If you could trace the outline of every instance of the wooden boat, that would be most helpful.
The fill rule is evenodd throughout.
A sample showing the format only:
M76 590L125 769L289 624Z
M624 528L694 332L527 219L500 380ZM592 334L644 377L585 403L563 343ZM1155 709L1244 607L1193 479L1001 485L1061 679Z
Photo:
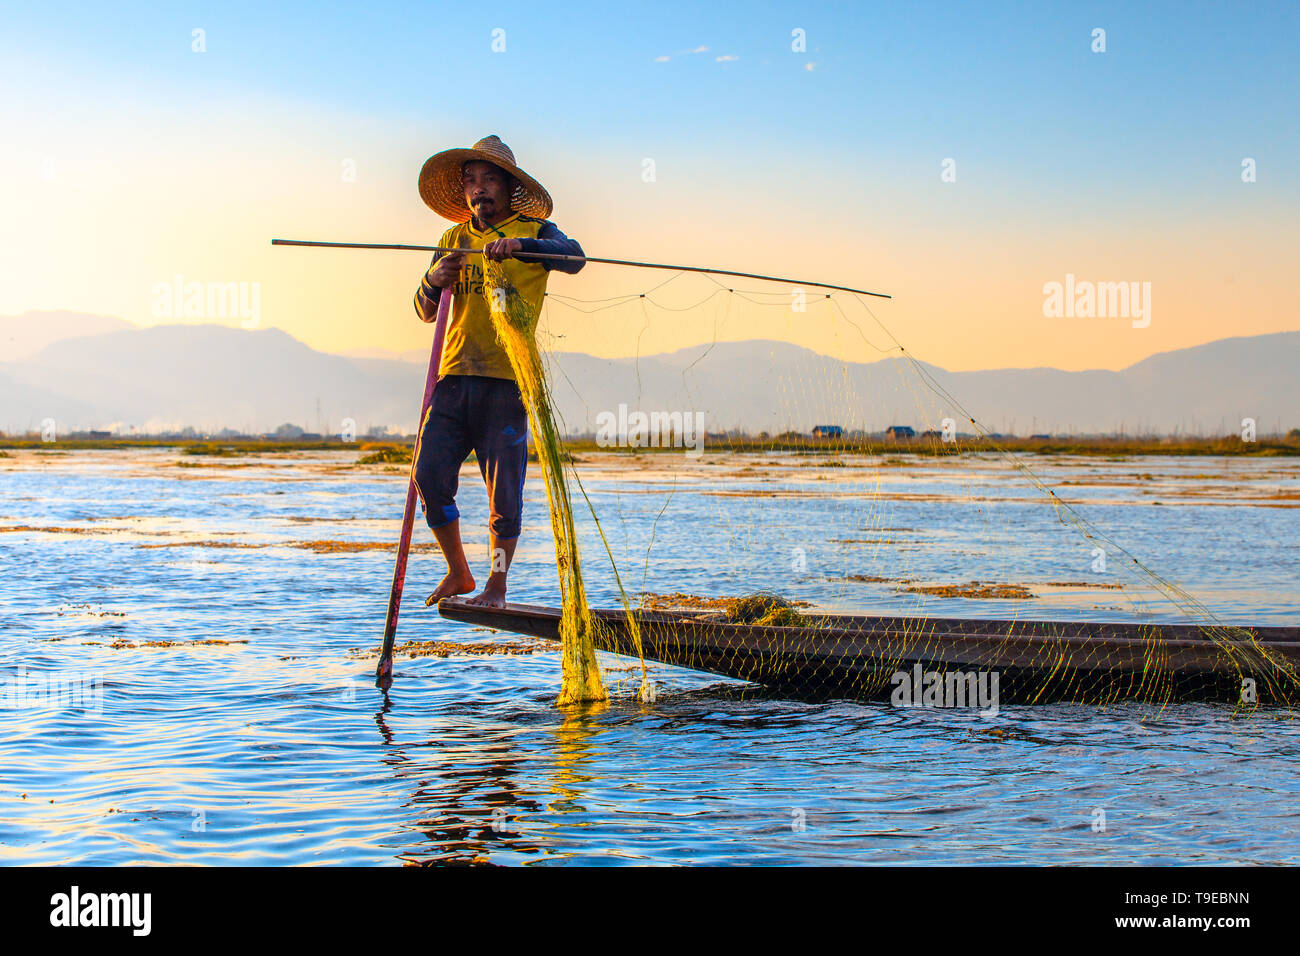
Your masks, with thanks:
M1300 627L1204 627L1193 625L826 615L799 615L807 624L784 626L731 623L723 614L697 611L643 611L635 613L645 659L755 683L799 699L898 699L899 687L910 682L919 705L924 684L963 685L976 692L969 675L996 675L997 698L1001 705L1056 702L1103 703L1128 699L1152 702L1218 701L1250 707L1300 704ZM519 604L490 609L447 598L439 604L440 614L449 619L558 641L559 609ZM637 658L636 642L622 610L593 610L598 649Z

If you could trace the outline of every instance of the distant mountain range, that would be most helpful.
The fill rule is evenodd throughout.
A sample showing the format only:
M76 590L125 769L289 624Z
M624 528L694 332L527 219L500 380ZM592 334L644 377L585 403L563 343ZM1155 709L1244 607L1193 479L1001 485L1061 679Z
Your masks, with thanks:
M701 411L707 430L804 431L819 423L877 432L894 423L937 429L946 416L968 431L964 415L944 394L956 397L987 429L1005 433L1171 432L1176 430L1216 434L1238 432L1244 417L1254 418L1260 433L1300 426L1300 331L1227 339L1153 356L1123 370L1070 372L1046 368L954 372L897 357L870 363L846 363L788 343L760 340L703 345L636 359L603 359L580 353L553 353L553 393L570 432L593 432L603 411ZM289 422L310 432L337 433L344 418L354 420L358 434L383 425L413 431L424 377L422 354L373 351L345 356L321 353L277 329L245 330L215 325L136 326L119 319L71 312L42 312L0 318L0 429L10 433L40 430L42 420L54 418L60 432L90 429L154 432L188 426L209 433L225 428L256 434Z

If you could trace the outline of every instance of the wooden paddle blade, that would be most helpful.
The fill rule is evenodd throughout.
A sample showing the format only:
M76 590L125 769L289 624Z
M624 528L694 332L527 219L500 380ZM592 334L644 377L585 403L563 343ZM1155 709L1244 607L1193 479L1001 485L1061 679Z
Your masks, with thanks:
M393 667L391 654L381 658L376 670L376 675L375 686L387 693L392 684Z

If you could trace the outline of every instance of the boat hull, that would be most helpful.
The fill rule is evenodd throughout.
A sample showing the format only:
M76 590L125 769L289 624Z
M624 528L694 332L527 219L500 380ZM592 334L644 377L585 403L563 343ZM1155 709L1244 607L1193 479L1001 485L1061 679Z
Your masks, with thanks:
M868 616L806 616L807 626L740 625L696 612L639 612L635 614L645 659L759 684L787 696L811 700L839 699L898 700L902 694L920 704L925 690L940 684L930 699L953 706L954 695L963 695L964 706L974 706L980 679L987 693L995 680L997 700L1002 705L1058 702L1101 703L1124 700L1156 702L1217 701L1250 707L1300 704L1300 627L1208 629L1190 625L1024 621ZM517 603L491 609L448 598L438 608L446 618L558 641L560 610ZM637 644L622 610L594 610L598 649L637 658Z

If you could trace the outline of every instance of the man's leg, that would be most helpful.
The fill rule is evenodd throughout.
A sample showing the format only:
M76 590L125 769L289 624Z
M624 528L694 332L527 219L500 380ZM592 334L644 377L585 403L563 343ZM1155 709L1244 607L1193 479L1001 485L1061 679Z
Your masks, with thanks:
M489 525L490 555L490 573L482 593L467 603L499 607L505 605L508 571L514 555L521 528L523 488L527 464L527 414L514 381L484 379L482 383L482 400L477 405L480 415L471 430L475 439L474 449L487 487L491 510Z
M490 532L489 536L491 552L490 572L483 590L478 596L467 600L467 603L499 607L504 606L506 597L508 568L512 562L519 536L508 538L498 538L496 534Z
M448 573L425 602L431 606L444 597L467 593L474 589L475 582L465 556L460 536L459 513L455 503L460 468L469 453L471 442L466 420L466 388L462 376L448 376L438 383L432 404L422 425L415 479L418 493L424 506L426 520L439 544L448 565Z
M431 529L447 561L448 571L438 586L426 599L426 606L432 606L445 597L468 593L474 590L476 583L465 555L459 529L459 518L450 522Z

